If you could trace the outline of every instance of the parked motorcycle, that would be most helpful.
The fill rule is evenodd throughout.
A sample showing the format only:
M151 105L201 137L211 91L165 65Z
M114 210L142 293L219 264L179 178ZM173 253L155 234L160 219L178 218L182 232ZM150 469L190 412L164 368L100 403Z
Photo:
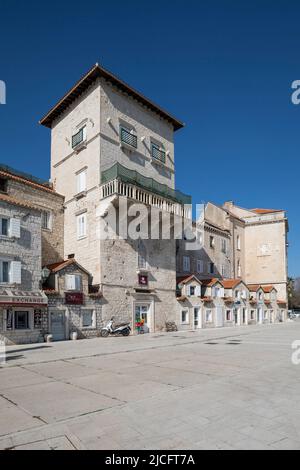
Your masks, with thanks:
M131 328L129 323L114 325L114 317L111 318L111 319L105 327L101 329L101 336L104 337L108 337L111 333L111 335L122 336L129 336L130 332L131 332Z

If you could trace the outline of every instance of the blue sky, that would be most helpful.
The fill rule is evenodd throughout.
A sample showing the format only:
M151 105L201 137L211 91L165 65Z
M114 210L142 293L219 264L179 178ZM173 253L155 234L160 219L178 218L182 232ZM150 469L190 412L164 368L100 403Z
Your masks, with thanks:
M298 205L300 190L299 171L300 107L291 103L291 82L300 78L299 1L210 1L193 0L179 1L136 0L92 1L33 1L0 0L0 79L7 83L7 104L0 107L0 161L43 178L49 178L50 152L50 131L38 125L39 118L97 61L186 123L186 128L176 133L177 188L192 195L194 203L210 200L220 205L224 200L233 200L241 206L287 209L290 227L289 271L291 275L300 275L300 222Z

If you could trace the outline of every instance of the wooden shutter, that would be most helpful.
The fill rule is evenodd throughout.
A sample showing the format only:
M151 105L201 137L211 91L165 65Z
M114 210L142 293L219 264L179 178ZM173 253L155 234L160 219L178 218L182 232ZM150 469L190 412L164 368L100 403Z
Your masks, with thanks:
M10 267L10 273L11 281L12 283L21 284L21 262L19 261L12 261Z
M11 218L10 221L10 236L16 238L20 238L20 219L18 218Z

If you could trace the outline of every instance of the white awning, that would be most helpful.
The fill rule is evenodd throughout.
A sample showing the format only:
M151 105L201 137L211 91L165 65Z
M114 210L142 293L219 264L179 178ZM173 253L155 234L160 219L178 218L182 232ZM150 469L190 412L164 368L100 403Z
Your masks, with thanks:
M41 291L25 291L12 288L0 288L0 305L19 306L24 305L26 306L31 305L29 306L47 305L48 299L46 295Z

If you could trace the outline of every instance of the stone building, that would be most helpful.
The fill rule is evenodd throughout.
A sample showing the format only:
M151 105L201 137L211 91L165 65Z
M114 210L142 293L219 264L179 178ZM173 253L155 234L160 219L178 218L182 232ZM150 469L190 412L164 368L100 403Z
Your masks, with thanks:
M95 284L99 284L103 297L102 314L105 321L113 315L120 321L130 321L134 326L138 319L143 318L151 333L164 328L166 320L173 319L176 306L176 266L175 241L158 238L150 240L145 237L121 237L117 227L113 237L104 240L100 235L100 228L108 212L114 210L119 219L121 205L126 203L130 209L134 203L141 203L148 208L155 208L163 213L181 217L185 215L184 205L191 202L191 198L175 190L175 173L173 133L182 127L182 123L106 70L96 64L41 120L41 124L51 129L51 179L57 192L65 196L64 259L73 254L80 265L90 272ZM129 225L131 218L126 216L126 229Z
M184 278L178 278L176 323L181 330L190 329L209 328L274 323L285 321L286 317L286 308L282 300L279 299L275 286L247 285L240 279L226 279L224 280L216 278L208 279L199 279L196 275L191 275Z
M63 207L64 197L55 191L50 183L25 173L21 172L0 163L0 189L1 193L29 203L40 209L41 213L41 226L42 263L43 265L53 263L64 259L63 247L64 221L64 211Z
M41 289L41 209L21 198L16 198L10 194L10 181L6 181L0 192L0 340L6 344L31 343L43 341L48 328L47 298L43 293Z
M79 339L98 336L102 325L102 295L96 288L91 289L92 280L90 275L83 267L78 264L74 258L69 258L68 260L56 263L46 266L48 276L43 285L44 292L48 298L49 328L49 332L52 336L54 341L69 339L75 332Z
M202 297L183 299L181 293L177 297L179 302L178 317L183 329L188 325L180 320L180 314L186 317L187 301L193 307L196 301L196 323L202 327L213 326L237 325L284 321L287 317L287 239L288 225L285 212L281 210L261 209L253 209L249 210L238 207L231 202L227 202L221 207L211 203L205 205L202 218L193 224L194 233L200 243L196 248L193 241L177 240L177 288L181 290L183 279L189 280L189 275L194 275L202 284ZM203 286L213 290L217 281L223 285L227 296L219 306L209 293L203 293ZM198 316L202 309L203 314L208 310L208 317L211 321L199 321ZM188 316L193 319L193 309ZM243 290L243 294L238 294L239 288Z

